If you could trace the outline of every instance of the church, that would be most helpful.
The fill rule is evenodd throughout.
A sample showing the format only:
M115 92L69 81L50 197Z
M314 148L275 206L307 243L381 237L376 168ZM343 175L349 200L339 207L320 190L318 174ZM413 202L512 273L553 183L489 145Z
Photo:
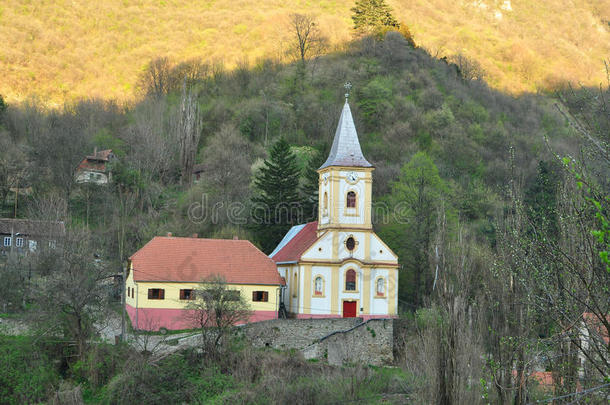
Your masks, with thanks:
M363 155L347 98L346 98L329 156L319 170L319 200L318 221L292 227L270 255L275 262L279 272L285 281L280 300L287 312L297 318L334 318L338 317L389 318L397 316L398 277L398 259L388 246L374 233L371 220L372 210L372 174L374 167Z

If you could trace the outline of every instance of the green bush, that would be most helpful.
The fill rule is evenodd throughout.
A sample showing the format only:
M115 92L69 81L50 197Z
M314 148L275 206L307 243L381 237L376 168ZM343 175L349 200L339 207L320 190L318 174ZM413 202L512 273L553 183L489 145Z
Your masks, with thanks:
M205 403L223 392L232 388L233 380L230 375L222 374L216 366L206 366L194 352L186 351L168 357L156 364L151 364L141 357L133 357L128 360L124 369L111 380L102 392L99 402L110 404L155 403Z
M51 360L44 351L36 347L31 338L27 337L0 336L0 402L4 404L18 404L42 402L48 398L54 385L59 381L59 374Z

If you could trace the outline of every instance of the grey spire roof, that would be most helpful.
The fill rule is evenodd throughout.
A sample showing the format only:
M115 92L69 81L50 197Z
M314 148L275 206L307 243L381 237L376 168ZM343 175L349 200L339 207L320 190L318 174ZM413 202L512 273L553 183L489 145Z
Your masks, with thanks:
M368 162L362 153L351 112L347 99L346 100L339 121L330 153L325 163L318 169L322 169L331 166L366 167L372 167L372 164Z

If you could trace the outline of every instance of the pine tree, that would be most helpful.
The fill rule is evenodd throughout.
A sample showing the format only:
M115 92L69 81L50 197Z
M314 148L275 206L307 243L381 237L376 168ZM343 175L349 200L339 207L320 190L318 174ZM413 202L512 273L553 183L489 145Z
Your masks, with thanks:
M370 34L379 32L390 27L398 29L400 28L400 23L393 17L391 7L386 4L385 0L357 0L355 6L351 10L353 13L352 18L355 30L366 34Z
M255 205L253 210L252 227L264 252L270 253L281 240L290 227L303 220L301 201L299 194L299 187L300 171L296 163L296 158L287 141L282 138L271 147L268 159L264 163L255 182L255 186L258 191L258 195L252 199Z
M303 175L304 175L304 180L301 189L301 193L303 197L303 206L304 220L308 222L317 220L318 216L319 188L319 175L317 170L324 162L324 158L325 154L320 150L316 149L309 159Z

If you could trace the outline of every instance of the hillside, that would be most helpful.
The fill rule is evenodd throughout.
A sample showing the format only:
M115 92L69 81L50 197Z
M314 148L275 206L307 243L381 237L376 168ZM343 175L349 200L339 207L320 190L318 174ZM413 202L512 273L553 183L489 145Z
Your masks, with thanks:
M288 19L291 12L316 14L321 28L335 47L351 38L351 8L354 2L345 0L315 2L264 0L258 2L218 0L214 1L154 0L89 2L78 1L31 2L27 0L4 0L0 6L0 38L4 39L0 52L0 93L10 101L21 100L33 95L52 102L83 97L126 100L133 98L138 75L152 58L165 55L178 62L191 58L221 61L230 67L243 60L253 62L263 57L284 58L289 41ZM458 5L452 0L408 1L389 0L398 18L410 27L417 43L438 57L461 54L478 62L485 69L487 81L495 88L515 93L544 89L566 80L596 86L605 76L602 61L610 56L610 1L588 1L552 0L543 2L490 0L462 1Z
M268 62L229 71L216 67L207 77L190 81L189 91L181 84L142 97L123 106L111 101L85 99L48 109L44 99L0 107L0 207L4 216L66 221L66 237L23 257L13 249L0 257L0 393L1 403L45 403L60 390L71 398L82 394L85 403L263 403L267 404L406 403L507 404L546 401L583 390L582 402L601 403L608 395L610 352L604 339L590 339L591 346L583 347L581 335L598 336L610 330L582 320L584 309L604 320L610 311L608 296L610 239L610 159L606 154L610 123L607 104L610 88L560 91L568 121L545 94L511 95L488 87L485 81L465 78L458 70L392 31L382 41L358 40L309 64ZM392 341L366 324L366 339L395 342L393 368L369 367L368 359L341 367L326 364L330 356L307 362L295 351L279 352L272 346L256 350L242 337L222 339L214 349L184 350L158 360L159 341L166 339L172 350L181 347L177 334L157 335L127 330L137 347L98 344L98 326L106 328L102 335L114 339L118 332L119 285L108 282L134 252L159 235L246 239L259 246L276 246L292 225L317 218L316 193L319 189L318 169L327 155L343 105L346 80L354 84L348 99L364 156L375 168L372 186L374 231L399 258L398 300L400 319L381 323L394 328ZM109 164L113 181L106 186L75 182L75 167L95 150L112 149L118 158ZM5 330L19 334L21 320L32 320L32 336L4 337ZM190 163L201 164L200 181L190 184ZM540 375L554 384L542 386L532 370L544 370ZM201 117L201 130L187 124L193 115ZM279 197L265 206L259 203L263 195ZM287 205L298 219L283 217ZM579 119L579 129L569 126Z

